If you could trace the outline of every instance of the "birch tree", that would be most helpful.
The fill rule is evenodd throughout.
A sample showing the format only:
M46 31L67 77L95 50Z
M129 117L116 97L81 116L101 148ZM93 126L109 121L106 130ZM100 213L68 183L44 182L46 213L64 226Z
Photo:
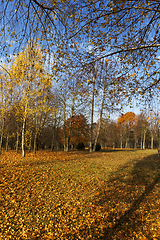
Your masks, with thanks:
M44 104L46 97L46 93L51 86L51 81L47 72L44 66L45 57L42 53L40 48L34 43L31 42L27 44L24 50L19 53L16 57L14 57L13 63L11 67L11 74L16 84L16 90L20 97L21 105L21 109L23 113L22 134L22 156L25 157L25 131L26 121L29 115L38 114L37 104L40 106L41 104L41 110L44 106Z

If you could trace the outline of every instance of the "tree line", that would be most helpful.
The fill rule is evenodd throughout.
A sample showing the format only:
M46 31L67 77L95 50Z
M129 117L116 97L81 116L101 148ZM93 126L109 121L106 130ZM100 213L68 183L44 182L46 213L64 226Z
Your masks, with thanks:
M41 61L44 58L38 48L34 48L35 56L29 56L30 48L36 47L31 44L26 47L25 51L20 53L18 58L13 60L13 65L7 70L10 74L1 73L1 107L0 111L1 129L1 133L0 152L4 147L5 151L12 148L17 152L22 149L22 156L25 156L25 148L29 151L33 150L35 154L38 149L52 149L50 150L61 149L68 151L71 149L82 149L85 147L91 151L95 151L97 143L104 149L127 148L141 149L150 148L158 148L160 143L160 115L159 111L143 112L137 116L134 112L129 112L119 115L118 120L112 120L103 114L107 108L103 107L99 109L99 119L94 123L92 114L96 114L93 109L102 96L101 103L103 106L103 96L102 89L96 91L98 87L93 90L91 85L82 86L81 81L75 85L73 79L64 85L63 81L61 86L53 87L50 75ZM98 100L93 102L93 96Z
M89 135L90 137L90 151L95 150L101 127L103 114L120 109L123 105L123 99L122 94L118 94L122 91L124 79L119 80L119 84L121 81L121 87L117 89L116 62L106 59L95 63L94 67L74 72L69 72L64 75L58 75L49 69L47 63L47 54L43 52L40 46L36 42L31 41L16 55L12 59L9 64L4 64L1 73L1 100L0 105L1 135L0 150L1 148L5 129L13 124L16 129L16 134L13 130L13 134L16 135L16 148L18 152L19 138L21 135L21 142L22 156L25 156L25 147L28 143L30 149L33 141L34 143L34 152L36 151L37 139L38 134L42 131L43 127L47 125L51 122L54 127L58 124L59 126L63 126L63 140L64 152L69 150L71 136L72 134L73 116L82 116L81 113L85 115L84 121L90 121ZM94 124L93 120L97 110L99 113L99 122L97 134L95 140L93 138ZM67 128L65 123L69 122L68 131L68 137L66 133ZM8 134L7 139L13 137L7 130ZM33 136L33 130L34 128L34 140L32 140ZM54 61L53 63L53 68L55 69Z

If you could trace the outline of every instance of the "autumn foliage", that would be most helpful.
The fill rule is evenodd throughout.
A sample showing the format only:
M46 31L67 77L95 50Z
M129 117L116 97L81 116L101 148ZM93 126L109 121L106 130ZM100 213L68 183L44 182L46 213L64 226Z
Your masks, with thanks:
M72 128L71 139L70 141L71 145L76 146L81 142L84 142L82 143L87 144L89 140L89 127L87 119L83 114L78 114L80 115L74 115L72 119ZM68 138L69 129L70 119L69 117L66 121L66 135ZM61 132L61 137L63 143L63 141L64 130L62 127Z
M135 126L136 122L136 117L135 113L131 112L127 112L126 114L121 114L123 115L119 117L117 123L123 125L128 126L126 127L131 128Z

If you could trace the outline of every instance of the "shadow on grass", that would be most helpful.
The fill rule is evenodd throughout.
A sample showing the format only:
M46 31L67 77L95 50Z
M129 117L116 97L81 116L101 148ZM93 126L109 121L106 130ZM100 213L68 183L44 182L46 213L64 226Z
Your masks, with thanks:
M120 152L118 151L123 152L125 152L128 151L126 152L131 151L137 151L140 149L123 149L125 148L122 149L118 148L120 149L116 148L118 149L102 149L99 151L104 152Z
M159 203L160 195L160 158L157 157L157 155L152 155L147 157L142 160L135 163L132 169L127 165L120 169L115 172L113 176L98 189L99 195L95 197L95 205L100 206L105 210L109 212L109 213L106 219L106 225L103 229L103 236L98 239L142 239L160 239L160 201Z

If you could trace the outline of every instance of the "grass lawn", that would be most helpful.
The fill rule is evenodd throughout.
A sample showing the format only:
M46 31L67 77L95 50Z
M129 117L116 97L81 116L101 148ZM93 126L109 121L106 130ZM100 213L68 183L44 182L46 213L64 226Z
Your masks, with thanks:
M0 184L1 196L0 200L1 222L0 239L29 239L63 239L85 239L106 239L110 240L149 239L156 240L160 239L160 159L157 154L157 150L136 150L124 151L117 150L115 151L90 153L86 151L82 152L77 151L68 153L60 152L38 151L35 156L31 153L27 153L25 158L13 151L6 153L4 151L0 157Z

